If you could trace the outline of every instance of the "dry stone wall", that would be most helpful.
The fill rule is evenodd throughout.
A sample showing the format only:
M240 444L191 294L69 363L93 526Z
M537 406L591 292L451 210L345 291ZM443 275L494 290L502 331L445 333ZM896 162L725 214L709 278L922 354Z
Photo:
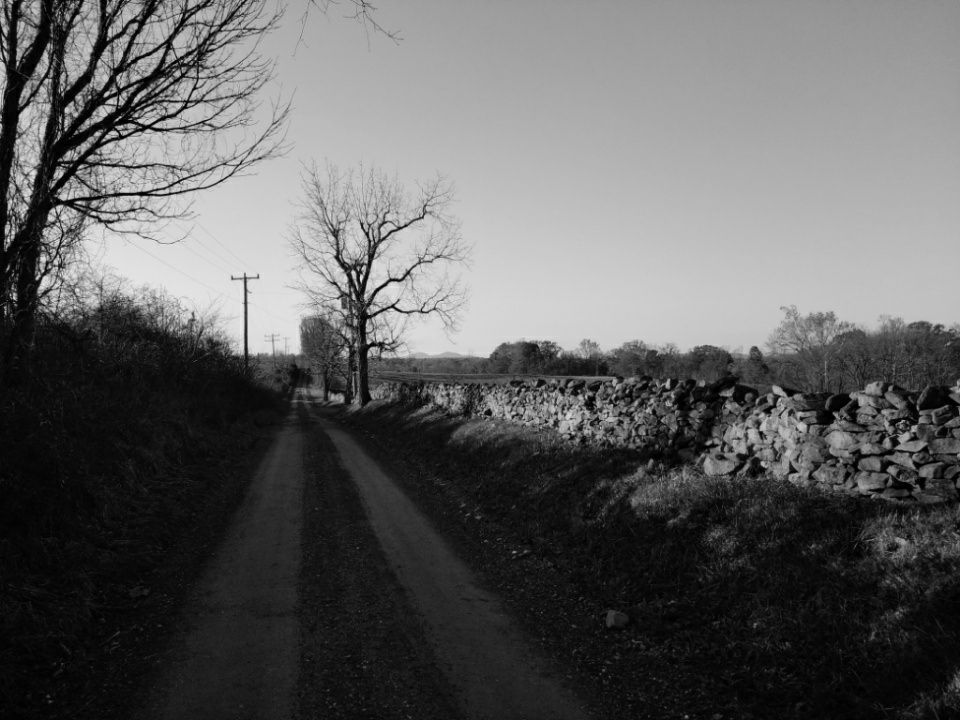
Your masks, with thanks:
M588 382L575 379L537 379L506 384L380 383L374 389L374 397L404 402L429 403L452 414L492 417L555 430L574 442L639 449L650 457L673 462L697 462L709 476L764 471L799 484L822 484L838 491L907 502L936 503L957 499L960 479L960 387L930 386L916 393L879 381L851 394L808 394L777 387L765 395L730 378L711 384L688 380L632 378Z

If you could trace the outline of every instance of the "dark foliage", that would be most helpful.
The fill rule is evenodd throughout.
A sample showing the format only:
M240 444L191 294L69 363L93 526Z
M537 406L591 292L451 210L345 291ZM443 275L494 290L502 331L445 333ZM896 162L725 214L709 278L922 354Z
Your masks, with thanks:
M160 563L185 519L218 481L213 468L222 457L249 449L259 432L255 428L274 419L280 395L250 381L222 337L162 295L105 294L93 307L81 307L59 318L46 318L39 324L31 374L16 386L0 388L0 578L0 697L8 717L32 717L37 711L37 691L84 669L84 659L101 650L95 639L105 615L117 606L116 585L132 581Z

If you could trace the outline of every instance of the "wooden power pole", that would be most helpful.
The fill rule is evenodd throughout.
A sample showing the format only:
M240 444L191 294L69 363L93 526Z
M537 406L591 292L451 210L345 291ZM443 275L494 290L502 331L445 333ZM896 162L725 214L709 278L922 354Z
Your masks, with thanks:
M278 334L272 333L264 336L264 340L271 343L272 353L274 366L276 367L276 341L282 337Z
M253 276L249 276L245 273L240 277L231 276L231 280L235 281L242 280L243 284L244 325L244 362L245 370L249 370L248 330L248 298L249 292L247 288L247 284L248 280L255 280L260 278L259 274Z

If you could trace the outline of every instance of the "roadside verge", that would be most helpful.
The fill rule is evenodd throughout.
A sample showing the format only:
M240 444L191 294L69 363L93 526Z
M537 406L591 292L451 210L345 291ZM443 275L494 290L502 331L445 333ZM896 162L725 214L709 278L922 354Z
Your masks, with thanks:
M43 537L5 537L0 604L3 640L0 644L0 713L6 718L122 720L131 717L131 708L140 703L139 693L178 609L243 496L252 473L275 433L279 402L268 398L260 408L233 419L230 424L207 426L198 421L160 427L152 434L159 449L142 447L137 451L149 461L130 462L123 478L102 478L105 500L93 495L66 524ZM123 449L107 447L119 460L123 458ZM177 445L169 439L176 433Z
M916 718L960 711L956 686L960 660L960 517L955 507L907 509L824 493L765 477L738 480L709 478L694 470L650 471L630 452L575 447L552 434L497 421L455 419L427 409L376 403L363 410L345 412L342 420L364 435L370 450L400 479L406 491L509 603L545 651L567 659L607 717L763 718L866 717ZM611 609L628 618L623 629L607 629Z

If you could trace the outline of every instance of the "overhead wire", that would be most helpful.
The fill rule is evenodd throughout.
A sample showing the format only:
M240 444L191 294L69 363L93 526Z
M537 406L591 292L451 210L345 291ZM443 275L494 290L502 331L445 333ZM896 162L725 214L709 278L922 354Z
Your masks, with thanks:
M283 317L272 311L268 309L264 306L254 302L248 300L249 305L251 308L255 308L264 313L270 316L274 319L283 322L287 322L291 319L288 317Z
M228 254L234 258L245 269L249 269L249 263L232 250L211 232L208 228L198 221L197 220L194 224L204 232L210 238Z
M203 281L186 272L151 252L139 244L131 243L131 246L144 253L174 271L196 283L212 291L219 297L225 300L228 299L222 290L215 288Z
M205 241L199 233L190 234L190 240L202 249L212 257L216 258L225 268L229 268L231 272L236 272L236 263L225 255L219 252L213 247ZM246 264L241 263L245 269Z
M227 275L231 274L230 268L222 263L222 261L217 261L213 260L209 257L205 256L194 247L189 244L189 240L185 240L181 245L185 250L217 270L217 271Z
M200 259L221 271L228 274L235 272L234 263L205 242L200 234L194 228L195 223L191 223L190 226L178 223L177 228L181 239L173 245L185 248Z

